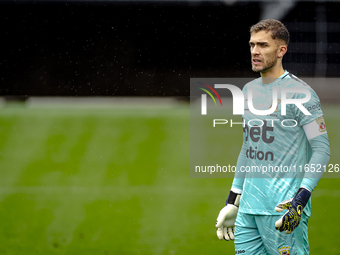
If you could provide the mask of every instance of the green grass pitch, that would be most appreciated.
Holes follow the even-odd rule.
[[[190,114],[188,105],[178,105],[170,107],[154,107],[108,108],[96,109],[90,108],[26,107],[18,105],[0,106],[0,254],[120,254],[234,254],[233,243],[217,240],[214,226],[218,212],[223,207],[232,179],[200,179],[190,178],[189,168],[190,160]],[[313,195],[309,233],[311,254],[338,254],[338,244],[340,221],[339,216],[340,179],[322,179]],[[324,107],[332,155],[331,163],[340,163],[339,106]],[[241,144],[241,136],[235,136],[233,143]],[[230,162],[235,164],[237,158],[230,156]]]

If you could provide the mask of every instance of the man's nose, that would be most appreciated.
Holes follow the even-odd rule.
[[[258,55],[259,53],[259,48],[256,46],[254,46],[251,51],[252,54],[254,55]]]

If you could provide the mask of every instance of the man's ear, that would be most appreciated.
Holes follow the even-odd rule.
[[[281,58],[284,56],[287,51],[287,46],[285,45],[280,45],[279,48],[278,57]]]

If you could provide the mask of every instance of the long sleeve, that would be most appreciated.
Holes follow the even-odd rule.
[[[236,193],[242,193],[245,176],[246,173],[241,171],[241,167],[244,166],[246,166],[247,162],[246,153],[246,141],[245,134],[244,132],[243,138],[243,142],[242,147],[240,153],[238,157],[234,179],[232,185],[232,190]]]
[[[308,190],[312,192],[314,190],[318,183],[323,173],[323,166],[327,166],[328,163],[330,158],[330,149],[329,140],[327,134],[328,133],[325,133],[309,140],[309,142],[312,148],[312,156],[309,162],[309,168],[314,165],[315,168],[318,165],[322,166],[320,170],[320,172],[312,172],[310,171],[305,173],[304,177],[301,184],[301,187],[307,188]]]

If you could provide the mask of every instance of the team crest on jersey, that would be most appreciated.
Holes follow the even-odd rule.
[[[325,122],[323,117],[321,117],[316,120],[319,126],[319,131],[321,132],[325,132],[326,130]]]
[[[284,246],[278,249],[280,253],[280,255],[289,255],[290,253],[289,254],[290,247],[288,246]]]
[[[275,117],[279,116],[277,115],[278,109],[281,101],[279,98],[277,101],[277,106],[275,110],[271,115],[270,113],[270,116]],[[272,103],[270,107],[271,109],[272,105]]]
[[[277,101],[277,106],[274,112],[275,113],[277,113],[279,105],[281,101],[279,98]],[[271,108],[272,107],[272,103],[270,107]]]

